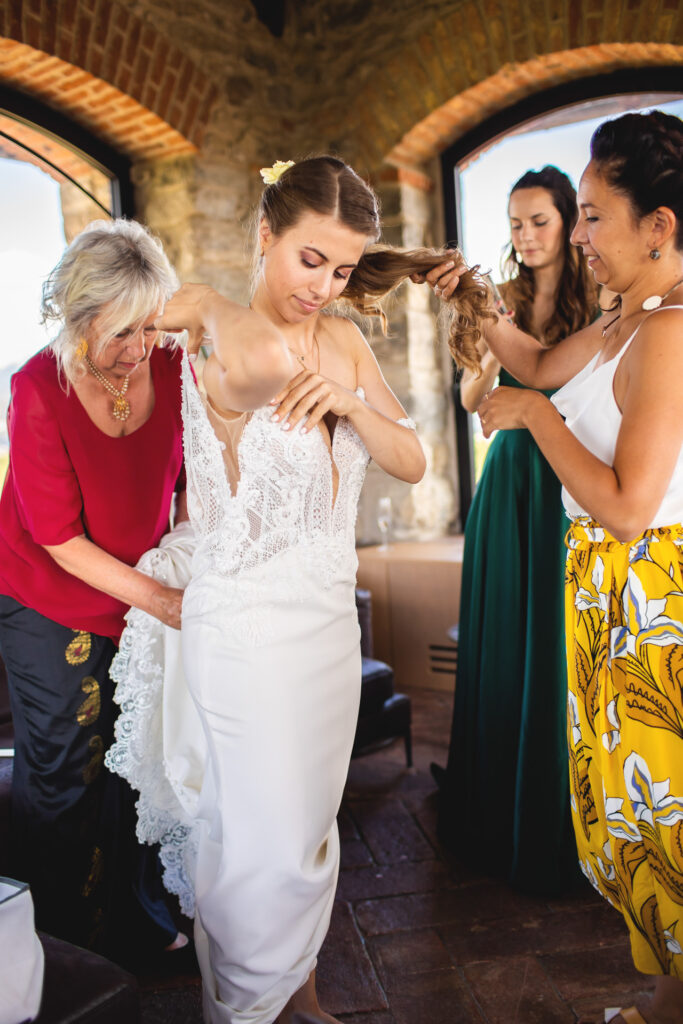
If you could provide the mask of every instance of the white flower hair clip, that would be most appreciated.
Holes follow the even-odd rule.
[[[287,161],[282,161],[278,160],[270,167],[260,169],[260,174],[265,184],[269,185],[274,184],[278,181],[284,172],[294,165],[295,161],[291,160]]]

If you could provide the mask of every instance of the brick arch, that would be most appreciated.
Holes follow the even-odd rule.
[[[211,82],[184,54],[153,27],[110,0],[19,0],[0,8],[0,82],[31,95],[62,112],[132,158],[140,159],[195,151],[199,145],[217,92]]]
[[[449,12],[437,11],[430,25],[384,60],[378,60],[373,74],[365,80],[355,96],[345,138],[359,163],[368,168],[378,167],[386,159],[415,165],[418,149],[425,154],[438,152],[460,135],[459,120],[469,118],[470,127],[480,119],[546,86],[624,67],[680,63],[683,38],[683,7],[678,0],[611,0],[603,5],[590,0],[465,0],[449,6]],[[423,138],[414,153],[409,146],[420,134]],[[406,138],[406,148],[398,149]]]
[[[447,101],[416,124],[384,155],[384,160],[392,165],[413,167],[424,163],[440,153],[454,141],[497,112],[545,89],[582,78],[627,68],[683,65],[683,45],[635,44],[604,44],[539,56],[522,64],[506,65],[494,74]]]

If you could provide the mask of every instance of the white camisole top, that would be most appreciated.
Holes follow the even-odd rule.
[[[614,377],[620,361],[632,342],[645,317],[618,353],[610,360],[596,367],[600,352],[587,363],[585,367],[553,395],[551,401],[565,419],[566,426],[585,447],[607,465],[613,466],[617,438],[621,427],[622,415],[614,396],[613,387]],[[681,449],[663,501],[648,528],[652,529],[681,523],[683,519],[683,447]],[[562,498],[565,509],[570,518],[588,514],[563,486]],[[669,305],[653,311],[650,316],[662,309],[683,309],[683,305]]]

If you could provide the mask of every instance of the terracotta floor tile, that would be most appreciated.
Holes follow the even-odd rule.
[[[391,994],[390,1008],[395,1018],[397,1024],[486,1024],[486,1020],[479,1011],[468,985],[460,973],[455,969],[442,972],[405,976],[402,986]]]
[[[365,867],[341,869],[337,896],[342,899],[354,901],[370,899],[376,897],[438,890],[450,888],[452,884],[447,868],[442,862],[435,860],[427,860],[416,863],[403,863],[395,865],[374,865]]]
[[[456,963],[512,957],[529,954],[542,954],[583,950],[619,943],[625,936],[625,924],[608,904],[593,907],[580,905],[561,914],[552,914],[544,907],[541,913],[477,923],[465,930],[461,923],[444,926],[439,932]]]
[[[360,839],[349,839],[341,841],[341,869],[362,867],[373,864],[373,858],[370,851],[363,841]]]
[[[601,997],[626,990],[637,990],[643,987],[643,976],[636,971],[631,958],[629,941],[625,938],[613,945],[602,948],[591,948],[588,935],[586,946],[579,951],[542,955],[539,959],[548,975],[564,999],[571,1003],[577,999],[597,995]],[[610,998],[604,1005],[621,1005]]]
[[[352,1015],[340,1014],[340,1019],[345,1024],[395,1024],[395,1019],[391,1014],[385,1011],[373,1012],[366,1014],[350,1014]]]
[[[393,794],[395,787],[407,769],[404,764],[392,762],[385,752],[380,752],[352,761],[350,766],[346,784],[345,797],[345,803],[387,794]]]
[[[466,929],[477,923],[520,915],[527,916],[530,911],[531,901],[499,882],[466,885],[437,893],[419,894],[364,901],[356,905],[356,917],[363,931],[370,936],[394,931],[448,924],[454,924]]]
[[[424,929],[379,936],[369,940],[368,946],[382,985],[389,994],[394,990],[403,986],[407,976],[438,971],[449,971],[453,966],[448,950],[435,930],[431,929]]]
[[[319,956],[316,975],[318,992],[321,1005],[331,1014],[336,1014],[387,1009],[387,1002],[366,947],[360,935],[349,906],[338,900],[334,905],[330,930]]]
[[[202,1020],[201,1001],[201,985],[184,988],[176,988],[171,990],[141,992],[142,1024],[201,1024]]]
[[[338,814],[337,823],[341,842],[342,841],[358,839],[359,835],[354,819],[347,809],[343,804]]]
[[[478,1002],[490,1024],[573,1024],[575,1017],[569,1006],[563,1002],[536,959],[529,957],[522,959],[497,960],[468,965],[464,972]]]
[[[352,814],[361,835],[371,852],[376,863],[381,864],[392,864],[434,859],[434,851],[402,801],[391,798],[355,801],[351,804]]]

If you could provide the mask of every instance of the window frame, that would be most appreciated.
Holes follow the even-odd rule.
[[[69,149],[110,178],[111,192],[111,217],[133,217],[135,210],[130,160],[80,124],[34,98],[0,84],[0,112],[9,118],[24,124]],[[91,199],[99,205],[96,199],[76,181],[69,179]],[[54,168],[68,178],[58,166]],[[17,141],[22,148],[27,148]]]

